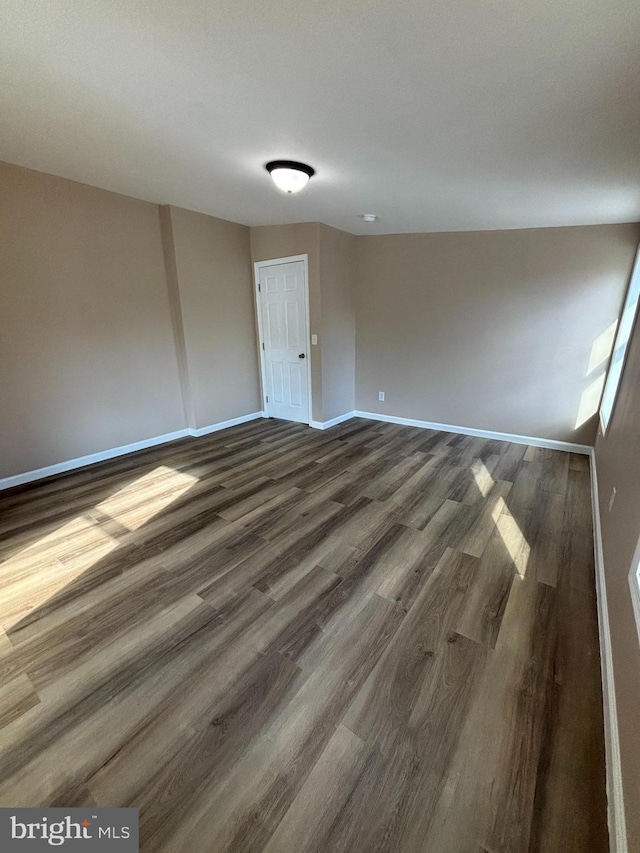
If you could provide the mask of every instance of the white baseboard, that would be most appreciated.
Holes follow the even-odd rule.
[[[267,416],[263,410],[201,428],[189,428],[77,458],[5,478],[0,479],[0,491],[22,485],[89,465],[169,442],[187,436],[201,437],[217,431]],[[592,449],[587,446],[558,441],[469,428],[354,410],[324,422],[311,421],[309,426],[316,429],[325,430],[355,417],[461,434],[513,442],[589,455]]]
[[[200,437],[221,430],[267,416],[265,412],[260,411],[221,422],[201,428],[193,429],[189,429],[189,434],[195,437]]]
[[[165,443],[190,435],[188,428],[174,432],[154,437],[126,445],[99,452],[5,478],[0,479],[0,491],[66,472],[82,467],[100,462]]]
[[[602,540],[595,452],[592,447],[590,454],[592,506],[593,516],[597,603],[603,696],[609,835],[611,853],[628,853],[621,767],[621,760],[614,675]]]
[[[200,437],[216,431],[257,419],[265,416],[264,412],[257,412],[198,429],[184,429],[88,455],[9,477],[0,479],[0,491],[12,488],[99,462],[126,455],[141,450],[167,443],[188,436]]]
[[[357,414],[352,411],[324,422],[314,421],[310,421],[309,426],[315,429],[324,430],[337,425],[353,418]]]
[[[590,455],[592,448],[586,445],[577,444],[561,441],[478,429],[392,416],[383,414],[359,411],[355,411],[352,416],[368,419],[447,432],[534,446],[550,449],[571,452],[584,455]]]

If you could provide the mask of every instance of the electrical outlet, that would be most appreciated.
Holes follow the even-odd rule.
[[[312,346],[313,345],[317,345],[318,341],[318,337],[316,334],[312,334],[311,339]]]
[[[378,394],[378,400],[380,401],[384,401],[385,399],[385,392],[383,391],[379,391]]]
[[[611,512],[614,504],[617,492],[616,488],[614,486],[612,489],[608,508],[609,512]]]

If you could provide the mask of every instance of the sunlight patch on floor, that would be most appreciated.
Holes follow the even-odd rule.
[[[0,624],[6,630],[14,626],[31,611],[41,606],[84,573],[87,569],[118,547],[118,540],[113,538],[89,518],[83,516],[74,519],[2,564],[0,575],[2,590],[0,597]]]
[[[6,630],[14,626],[30,612],[40,607],[80,577],[89,569],[121,546],[127,533],[139,528],[180,497],[197,482],[197,478],[161,465],[153,471],[135,480],[94,508],[107,519],[103,524],[88,514],[80,515],[34,542],[24,549],[0,564],[0,626]],[[112,519],[122,526],[122,533],[116,535],[106,529]]]
[[[96,510],[108,516],[130,530],[136,530],[180,497],[198,481],[197,477],[164,466],[160,466],[129,484],[96,506]]]
[[[530,555],[531,549],[517,522],[513,517],[503,498],[500,496],[492,512],[492,517],[514,564],[516,571],[521,578],[525,577]]]
[[[13,646],[6,633],[1,627],[0,630],[0,657],[4,656],[4,655],[9,653],[13,650]]]
[[[96,521],[89,516],[84,514],[78,516],[35,541],[21,551],[8,558],[0,564],[0,582],[4,590],[9,582],[36,573],[42,564],[49,563],[62,558],[72,559],[95,549],[102,551],[112,542],[112,537],[100,528]]]
[[[483,497],[486,497],[494,486],[495,482],[491,474],[482,460],[476,459],[471,466],[471,470],[477,486]]]

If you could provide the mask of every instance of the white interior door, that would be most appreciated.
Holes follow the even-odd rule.
[[[259,268],[259,295],[264,356],[264,378],[266,401],[266,411],[269,416],[298,422],[309,423],[309,396],[307,334],[307,304],[304,261],[293,261]]]

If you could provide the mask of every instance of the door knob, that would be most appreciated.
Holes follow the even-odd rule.
[[[305,358],[305,353],[300,353],[298,356],[298,358],[303,359]]]

